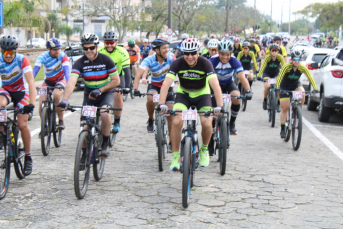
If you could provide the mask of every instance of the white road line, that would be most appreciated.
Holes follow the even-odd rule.
[[[303,116],[303,122],[313,133],[316,136],[330,149],[333,153],[343,161],[343,152],[338,149],[340,148],[337,147],[328,139],[318,130],[305,118]]]
[[[329,125],[313,124],[311,125],[320,127],[333,128],[342,128],[343,130],[343,126],[339,126]]]

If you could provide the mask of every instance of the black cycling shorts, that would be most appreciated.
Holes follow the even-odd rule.
[[[114,103],[114,93],[112,92],[106,92],[104,93],[103,93],[94,100],[89,99],[89,95],[84,94],[84,98],[82,107],[83,106],[87,106],[86,105],[90,106],[94,106],[101,107],[105,105],[112,108]],[[87,120],[86,119],[86,117],[82,116],[81,117],[81,121]]]
[[[173,109],[180,110],[188,110],[191,106],[195,106],[196,107],[198,111],[210,111],[212,110],[211,95],[209,94],[202,95],[194,98],[189,97],[187,94],[178,93],[176,94],[175,103]]]
[[[149,84],[147,89],[147,93],[151,92],[149,91],[154,91],[158,93],[159,94],[160,94],[160,90],[162,89],[156,86],[157,85]],[[169,94],[168,94],[166,100],[166,104],[171,104],[175,103],[175,95]],[[172,92],[173,92],[173,88],[171,86],[168,91],[168,93]]]
[[[221,89],[223,94],[229,94],[233,91],[239,91],[235,83],[233,81],[228,84],[226,85],[220,85]],[[215,97],[214,96],[211,98],[212,102],[212,106],[215,107],[217,106]],[[214,94],[214,92],[211,87],[211,94]]]
[[[293,87],[280,87],[280,91],[284,90],[293,91],[294,91],[300,87],[303,87],[301,83],[302,82],[298,82],[297,86],[295,88]],[[283,100],[288,100],[290,96],[286,93],[280,93],[280,101]]]
[[[279,71],[273,73],[265,72],[263,73],[262,77],[263,79],[274,78],[278,76],[279,75]]]

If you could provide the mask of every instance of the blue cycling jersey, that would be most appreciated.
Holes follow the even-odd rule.
[[[219,81],[220,85],[226,85],[232,82],[233,80],[233,76],[235,72],[239,72],[244,71],[244,70],[240,62],[235,57],[231,56],[229,61],[228,62],[224,64],[220,61],[219,56],[214,56],[209,59],[209,60],[212,64]]]

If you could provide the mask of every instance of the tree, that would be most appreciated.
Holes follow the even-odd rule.
[[[20,24],[20,18],[19,16],[21,12],[22,8],[20,2],[16,1],[17,2],[13,2],[9,1],[11,2],[3,2],[4,5],[2,6],[4,7],[3,12],[4,22],[3,20],[4,26],[0,28],[0,34],[3,34],[3,27],[7,27],[12,25],[17,26]]]
[[[55,13],[51,13],[47,15],[47,19],[49,20],[51,28],[51,32],[52,31],[56,32],[58,30],[59,26],[59,21],[57,15]],[[49,35],[52,36],[52,34]]]
[[[70,38],[73,34],[77,33],[82,31],[82,29],[78,27],[76,27],[72,28],[67,25],[63,25],[59,27],[57,31],[58,31],[59,35],[60,34],[66,35],[68,44],[69,44]]]

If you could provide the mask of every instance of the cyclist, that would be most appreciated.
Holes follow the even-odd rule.
[[[218,43],[218,47],[219,55],[215,57],[209,58],[217,75],[222,93],[240,96],[240,93],[236,85],[233,80],[234,73],[236,73],[238,78],[242,83],[243,87],[247,90],[246,96],[248,100],[252,98],[252,94],[250,90],[250,87],[244,75],[244,70],[241,63],[235,57],[231,56],[234,49],[232,42],[228,40],[224,40]],[[232,97],[230,124],[229,128],[232,135],[236,135],[237,131],[235,127],[235,121],[237,116],[240,109],[240,100]],[[214,152],[212,139],[211,137],[210,148],[209,147],[210,156]],[[216,100],[212,97],[212,106],[217,108]],[[215,92],[211,89],[211,95]]]
[[[279,52],[284,58],[285,63],[287,63],[287,53],[286,49],[281,43],[281,37],[277,36],[274,36],[273,41],[273,43],[278,44],[280,48],[280,51]],[[268,48],[266,52],[266,54],[269,54],[270,52],[270,48]]]
[[[168,110],[168,108],[165,104],[167,94],[177,74],[178,75],[180,84],[178,88],[173,109],[180,110],[186,110],[193,105],[197,107],[197,110],[204,111],[212,110],[211,96],[210,86],[213,90],[216,98],[217,106],[214,110],[215,114],[221,112],[223,104],[221,89],[212,65],[210,61],[199,55],[200,43],[196,38],[188,38],[181,43],[181,51],[183,51],[183,58],[179,58],[172,63],[162,86],[161,90],[159,108],[162,112]],[[171,132],[171,137],[173,157],[170,169],[175,171],[180,169],[180,162],[179,151],[181,136],[181,131],[183,124],[181,115],[173,116],[173,126]],[[208,146],[212,133],[212,119],[202,116],[200,117],[202,128],[202,139],[203,143],[200,150],[200,155],[199,166],[206,167],[209,163]]]
[[[125,89],[123,91],[124,94],[129,91],[131,74],[130,67],[130,60],[129,53],[122,47],[118,46],[118,39],[116,34],[112,31],[106,31],[103,36],[104,42],[104,47],[99,48],[99,53],[104,54],[110,57],[115,64],[118,73],[120,78],[120,85],[117,87]],[[120,130],[120,123],[122,111],[113,111],[115,116],[115,120],[112,131],[114,133],[118,133]],[[114,92],[114,102],[113,107],[119,108],[123,108],[124,104],[123,103],[123,97],[122,93]]]
[[[216,56],[214,55],[218,55],[218,43],[219,43],[218,39],[210,39],[208,43],[209,52],[211,57]]]
[[[148,40],[146,37],[144,40],[143,38],[143,43],[140,47],[140,51],[142,55],[142,60],[143,60],[147,57],[148,57],[150,52],[152,49],[152,48],[150,44],[148,44]]]
[[[155,52],[156,53],[143,60],[139,68],[137,76],[134,83],[135,95],[140,95],[140,91],[137,90],[139,83],[140,78],[143,76],[142,81],[143,85],[147,83],[146,78],[143,73],[149,68],[152,74],[151,82],[148,86],[147,93],[152,94],[159,94],[162,86],[163,82],[172,62],[176,59],[174,55],[169,51],[169,45],[168,41],[164,38],[160,38],[153,41],[152,46]],[[153,117],[155,106],[152,96],[148,96],[146,105],[149,117],[148,121],[147,132],[154,132],[154,121]],[[166,103],[169,109],[173,109],[174,99],[174,95],[167,95]],[[168,124],[168,129],[170,133],[172,126],[171,116],[167,116]],[[167,92],[173,92],[173,83]]]
[[[187,33],[183,33],[181,37],[182,39],[181,43],[180,41],[176,48],[175,55],[177,58],[183,55],[183,53],[181,49],[181,45],[184,40],[189,38],[189,35]]]
[[[258,68],[255,56],[253,52],[254,51],[249,51],[249,43],[247,42],[243,42],[243,51],[241,51],[238,55],[237,59],[241,62],[242,65],[244,70],[249,71],[250,71],[250,74],[248,76],[249,84],[251,88],[253,81],[253,75],[251,63],[252,61],[254,65],[254,69],[258,70]],[[241,83],[239,86],[239,89],[241,89]],[[244,76],[244,73],[243,74]]]
[[[52,38],[47,41],[46,44],[48,51],[43,52],[37,59],[34,66],[33,71],[33,77],[36,77],[42,65],[44,66],[45,78],[42,87],[51,86],[60,86],[65,87],[67,80],[68,82],[70,72],[69,65],[69,61],[68,57],[64,52],[60,50],[61,46],[60,41],[56,38]],[[65,128],[63,120],[63,113],[59,111],[63,110],[56,106],[56,112],[59,119],[59,123],[58,127],[61,131]],[[53,93],[56,105],[58,104],[62,97],[63,91],[56,88]],[[41,95],[39,99],[39,114],[41,117],[42,105],[42,101],[47,99],[47,95]],[[39,137],[41,137],[41,133],[39,133]]]
[[[305,91],[299,79],[303,72],[310,82],[314,89],[314,92],[318,90],[316,84],[307,67],[301,64],[300,63],[302,52],[297,51],[293,51],[291,54],[292,62],[284,65],[280,71],[275,87],[281,90],[288,90],[295,91],[293,90],[305,92]],[[286,136],[285,126],[286,118],[289,106],[289,95],[284,93],[280,93],[281,109],[280,119],[281,125],[281,130],[280,134],[281,138],[285,138]],[[305,100],[305,96],[303,96],[302,103],[303,106]]]
[[[235,37],[234,40],[234,48],[233,53],[236,58],[237,58],[237,57],[239,53],[239,52],[243,51],[242,44],[240,41],[240,38],[239,37]]]
[[[78,77],[82,77],[85,85],[83,102],[83,106],[87,105],[91,106],[108,107],[112,107],[114,102],[114,96],[113,94],[114,88],[120,84],[120,79],[115,64],[109,56],[98,52],[99,39],[97,35],[91,33],[87,33],[81,37],[81,43],[85,55],[74,63],[70,78],[66,86],[64,95],[62,100],[60,101],[59,106],[63,108],[68,108],[68,100],[75,87]],[[101,116],[102,123],[101,128],[103,136],[102,148],[100,156],[108,157],[110,153],[108,147],[111,124],[111,114],[102,111]],[[81,159],[84,160],[84,155],[86,155],[86,148],[82,148],[83,154]],[[81,122],[83,122],[87,119],[83,116],[81,116]]]
[[[24,55],[16,53],[18,48],[18,41],[16,37],[9,35],[5,35],[0,38],[0,43],[2,55],[0,55],[0,72],[2,80],[2,86],[0,89],[0,107],[6,106],[13,101],[13,105],[17,108],[22,108],[24,113],[18,114],[18,125],[24,145],[25,156],[24,167],[24,175],[27,176],[31,174],[33,162],[31,155],[31,134],[28,125],[29,113],[33,112],[36,98],[36,91],[35,84],[29,59]]]
[[[204,47],[202,51],[201,52],[201,56],[203,56],[208,59],[211,57],[209,50],[208,44],[210,39],[206,38],[203,43],[203,47]]]
[[[258,45],[256,43],[255,39],[251,39],[249,40],[250,44],[249,48],[254,54],[256,59],[260,59],[261,58],[260,49]],[[256,66],[253,66],[254,71],[256,71],[258,70],[254,67]]]
[[[265,50],[268,46],[269,45],[268,40],[265,36],[262,40],[262,50],[261,48],[262,54],[262,58],[265,58],[266,54],[265,55]]]
[[[134,76],[136,76],[137,72],[137,67],[140,63],[141,56],[140,55],[140,50],[138,46],[136,45],[134,40],[132,39],[131,38],[128,42],[128,44],[124,46],[124,50],[125,48],[129,54],[130,58],[130,63],[133,73]]]
[[[259,80],[261,76],[263,73],[263,80],[266,80],[270,78],[276,78],[279,74],[280,65],[284,67],[285,63],[284,59],[280,53],[279,55],[279,52],[280,48],[278,44],[272,44],[268,47],[271,49],[271,53],[267,55],[263,62],[262,66],[258,74],[258,78]],[[263,108],[265,110],[267,110],[267,99],[269,91],[270,85],[268,82],[264,82],[264,90],[263,95],[264,93]],[[280,102],[278,99],[278,107],[277,109],[279,113],[280,111]]]
[[[282,39],[282,43],[284,47],[287,47],[288,42],[288,38],[285,37]]]

